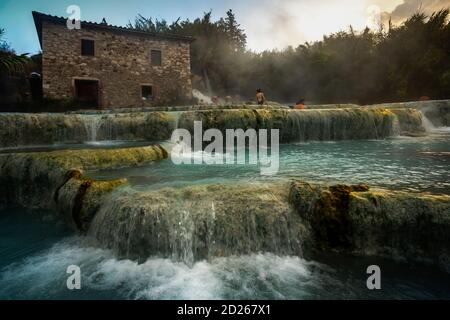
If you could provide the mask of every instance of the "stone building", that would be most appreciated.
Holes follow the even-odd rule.
[[[176,35],[153,33],[109,25],[104,20],[101,24],[81,21],[81,29],[71,29],[67,27],[67,19],[34,12],[33,16],[43,54],[42,59],[42,77],[44,97],[54,99],[73,99],[84,103],[90,107],[106,108],[137,107],[160,105],[189,100],[192,98],[192,91],[190,67],[190,44],[194,38]]]

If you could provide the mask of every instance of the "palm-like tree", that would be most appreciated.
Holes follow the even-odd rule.
[[[25,64],[29,62],[29,58],[27,54],[17,55],[11,50],[2,38],[5,33],[4,29],[0,29],[0,73],[6,72],[11,74],[23,71]]]

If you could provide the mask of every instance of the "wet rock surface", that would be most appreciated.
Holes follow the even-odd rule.
[[[397,135],[422,134],[426,131],[422,125],[422,117],[419,111],[412,109],[397,109],[393,110],[387,109],[361,108],[306,110],[270,109],[262,109],[250,110],[215,110],[183,112],[179,120],[179,128],[187,129],[192,134],[194,121],[202,121],[203,130],[218,129],[224,133],[228,129],[280,129],[280,142],[284,143],[291,142],[318,141],[352,140],[367,139],[381,139]]]
[[[83,170],[133,166],[166,158],[167,152],[157,145],[148,147],[98,150],[82,150],[11,154],[0,155],[0,186],[2,205],[16,204],[30,209],[52,209],[66,217],[68,222],[77,230],[95,239],[100,246],[115,250],[119,256],[140,260],[156,255],[189,262],[217,257],[260,252],[302,256],[319,251],[330,250],[361,255],[382,256],[412,260],[438,262],[449,255],[450,241],[450,196],[375,189],[365,185],[320,185],[297,181],[254,183],[236,185],[222,184],[192,186],[181,188],[166,188],[153,191],[141,192],[128,188],[126,179],[97,181],[83,175]]]
[[[107,201],[107,196],[117,188],[127,183],[127,179],[119,179],[107,181],[97,181],[83,177],[74,177],[66,182],[63,187],[61,187],[55,195],[55,202],[58,212],[64,215],[65,219],[74,229],[85,233],[89,228],[91,222],[97,212],[104,201]]]
[[[348,253],[437,262],[450,255],[450,196],[374,189],[366,185],[317,185],[300,181],[233,185],[205,185],[140,192],[127,188],[127,179],[97,181],[84,176],[84,171],[138,166],[169,157],[167,153],[159,144],[149,147],[0,154],[0,205],[14,204],[31,209],[53,209],[64,216],[75,229],[95,239],[100,246],[115,250],[119,256],[140,260],[156,255],[192,263],[198,260],[216,257],[263,252],[300,256],[313,252],[328,250]],[[49,144],[59,141],[81,142],[92,140],[139,140],[168,139],[174,128],[184,128],[193,133],[193,121],[202,121],[204,130],[215,128],[223,132],[227,129],[280,129],[280,142],[320,140],[379,139],[397,135],[420,135],[424,133],[422,113],[430,112],[434,123],[447,124],[447,103],[435,104],[429,103],[424,105],[406,104],[363,108],[352,106],[303,110],[292,110],[281,108],[256,108],[249,106],[241,108],[194,110],[175,112],[149,112],[48,115],[0,114],[0,143],[1,147],[38,144]]]
[[[26,114],[10,113],[0,114],[0,148],[40,145],[50,145],[56,143],[81,143],[89,141],[158,141],[170,139],[174,128],[186,128],[193,134],[193,121],[202,121],[204,129],[215,128],[224,132],[227,129],[280,129],[280,142],[324,141],[370,139],[380,139],[401,134],[406,135],[410,134],[414,135],[424,133],[421,114],[418,110],[411,108],[367,108],[361,107],[322,109],[293,110],[286,108],[268,106],[260,108],[252,106],[236,106],[231,108],[165,112],[120,112],[112,113]]]
[[[449,254],[450,244],[450,196],[415,193],[378,189],[369,189],[367,185],[348,186],[344,185],[328,186],[322,186],[296,181],[291,184],[290,200],[304,220],[309,223],[314,238],[312,242],[317,250],[335,250],[364,255],[376,255],[415,260],[424,260],[438,262],[441,257]]]
[[[170,114],[162,112],[149,112],[145,113],[89,114],[52,114],[0,113],[0,148],[39,145],[49,145],[57,143],[81,143],[89,141],[114,140],[137,140],[156,141],[169,139],[174,127],[174,120]]]
[[[209,185],[190,187],[179,189],[167,188],[151,192],[121,192],[112,196],[102,207],[95,217],[89,230],[89,235],[96,238],[102,246],[115,250],[119,256],[145,261],[150,256],[157,255],[191,263],[195,261],[209,258],[260,252],[271,252],[283,255],[302,255],[303,240],[308,239],[307,230],[303,225],[301,219],[289,204],[287,197],[288,185],[258,185],[241,186],[223,185]]]
[[[447,256],[450,245],[450,197],[445,195],[417,194],[370,188],[366,185],[315,185],[299,181],[288,183],[229,185],[205,185],[178,189],[168,188],[150,192],[140,192],[124,190],[112,195],[99,210],[92,223],[88,234],[96,239],[101,246],[115,250],[119,256],[140,260],[156,255],[189,262],[220,256],[226,256],[259,252],[272,252],[278,254],[312,255],[322,251],[332,251],[367,256],[383,256],[396,259],[437,263],[442,257]]]
[[[417,101],[398,103],[390,103],[373,105],[367,107],[376,108],[387,108],[400,109],[409,108],[416,109],[422,112],[426,117],[434,126],[439,127],[446,126],[450,126],[450,100],[432,100],[428,101]]]
[[[143,165],[152,161],[160,160],[167,157],[167,152],[159,145],[145,147],[114,149],[82,150],[70,150],[47,152],[8,154],[0,155],[0,190],[2,194],[0,205],[4,206],[13,204],[32,209],[52,209],[67,185],[70,181],[84,181],[84,188],[89,189],[93,186],[109,187],[108,182],[102,185],[83,177],[83,171],[101,169]]]

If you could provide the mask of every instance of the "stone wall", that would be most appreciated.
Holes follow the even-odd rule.
[[[81,30],[68,30],[66,26],[44,21],[42,27],[43,65],[43,88],[45,97],[59,99],[72,99],[75,93],[74,83],[76,79],[99,80],[99,104],[101,108],[140,107],[168,104],[177,99],[190,99],[192,90],[190,75],[190,43],[186,41],[154,38],[146,35],[133,34],[125,31],[105,30],[82,26]],[[81,39],[95,40],[95,56],[81,56]],[[152,85],[155,99],[151,101],[141,99],[141,85]],[[152,66],[150,58],[152,49],[161,50],[162,62],[161,66]]]

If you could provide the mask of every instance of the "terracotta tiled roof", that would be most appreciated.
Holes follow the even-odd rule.
[[[191,42],[195,40],[193,37],[162,33],[156,33],[138,30],[130,28],[118,26],[111,25],[102,23],[98,23],[87,21],[81,21],[81,28],[86,27],[112,31],[121,32],[156,38],[182,41]],[[66,24],[68,18],[61,17],[45,14],[39,12],[33,11],[32,13],[37,31],[40,43],[42,48],[42,22],[45,21],[52,22],[58,24]]]

